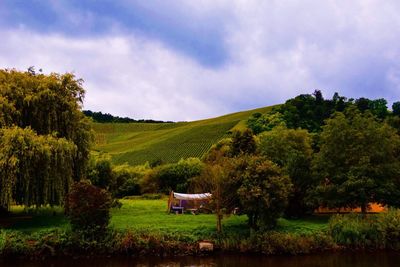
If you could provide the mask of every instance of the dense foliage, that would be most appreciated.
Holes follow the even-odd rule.
[[[305,129],[312,133],[321,131],[326,119],[330,118],[335,112],[342,112],[350,106],[354,106],[362,112],[368,111],[381,120],[387,118],[390,114],[387,107],[387,101],[384,99],[377,99],[373,100],[361,97],[355,100],[351,98],[349,99],[336,93],[331,99],[325,99],[320,91],[316,90],[313,94],[302,94],[288,100],[282,105],[274,109],[274,111],[267,114],[254,113],[247,122],[248,127],[253,130],[253,132],[257,134],[264,131],[268,131],[279,125],[285,125],[289,128],[297,129],[298,128]],[[399,113],[399,103],[395,102],[392,107],[395,115]]]
[[[238,209],[239,212],[247,215],[249,224],[253,229],[264,228],[270,228],[274,226],[277,220],[282,214],[286,207],[288,198],[292,188],[291,182],[278,166],[264,157],[255,155],[256,151],[256,143],[251,131],[247,130],[242,132],[235,132],[232,138],[223,140],[212,148],[204,159],[206,165],[201,175],[193,180],[196,187],[200,192],[212,192],[212,205],[217,217],[217,228],[220,233],[221,229],[221,221],[224,213],[230,213]]]
[[[287,205],[289,195],[292,189],[291,181],[287,176],[283,175],[281,170],[277,165],[262,157],[256,156],[240,158],[236,164],[233,175],[240,178],[240,185],[237,192],[240,202],[241,211],[248,216],[250,227],[255,228],[269,229],[275,227],[277,219],[282,215]]]
[[[298,217],[312,212],[315,207],[307,203],[307,199],[309,192],[315,187],[315,179],[312,179],[311,170],[311,163],[313,152],[311,145],[312,141],[311,136],[306,130],[294,129],[288,129],[284,126],[274,127],[271,131],[262,132],[258,137],[258,149],[259,153],[272,161],[282,168],[285,173],[289,176],[293,185],[293,190],[290,195],[289,199],[289,203],[285,213],[287,216],[294,217]]]
[[[77,182],[73,184],[65,202],[65,212],[70,221],[73,230],[78,231],[86,235],[88,234],[94,236],[105,232],[108,226],[110,219],[111,195],[105,190],[92,185],[85,181]]]
[[[82,85],[82,80],[75,78],[73,74],[68,73],[61,75],[55,73],[48,75],[38,74],[31,68],[26,72],[21,72],[14,70],[0,70],[0,157],[1,171],[0,206],[7,207],[12,201],[25,205],[62,204],[63,196],[68,190],[69,185],[74,180],[78,180],[84,176],[89,156],[90,144],[92,135],[88,121],[81,112],[81,108],[84,92]]]
[[[122,198],[128,196],[139,195],[145,192],[141,185],[146,174],[152,170],[148,164],[140,166],[130,166],[126,164],[114,166],[109,157],[103,155],[96,158],[92,158],[88,167],[87,177],[93,185],[105,189],[111,193],[114,198]]]
[[[400,193],[398,178],[400,174],[400,139],[395,130],[386,124],[378,122],[369,112],[362,113],[356,109],[347,109],[344,113],[336,113],[334,117],[328,120],[320,136],[320,151],[315,155],[314,166],[316,174],[321,178],[321,184],[318,188],[320,202],[330,207],[361,207],[365,213],[368,204],[374,202],[398,206]]]
[[[337,244],[348,247],[353,248],[382,249],[393,249],[397,250],[400,249],[400,210],[390,210],[387,212],[376,215],[370,215],[366,218],[356,214],[342,215],[336,215],[331,218],[329,222],[329,233]]]
[[[56,138],[50,135],[38,135],[30,128],[14,127],[8,128],[0,128],[0,143],[2,146],[0,149],[0,206],[7,207],[13,202],[26,206],[50,204],[53,205],[58,205],[62,203],[65,196],[72,181],[73,160],[77,146],[64,138]]]
[[[361,207],[363,212],[366,212],[369,204],[374,202],[384,205],[399,206],[400,188],[400,170],[399,166],[400,148],[399,138],[400,128],[400,102],[395,102],[392,106],[392,111],[388,110],[386,99],[371,100],[367,98],[348,99],[336,93],[331,99],[324,99],[321,92],[317,90],[312,94],[303,94],[288,100],[284,104],[265,114],[255,113],[247,120],[247,126],[257,134],[258,143],[257,148],[259,153],[282,167],[294,185],[294,190],[290,198],[286,215],[293,216],[301,216],[319,206],[334,208],[351,207],[349,208]]]
[[[168,194],[171,190],[178,192],[186,192],[189,186],[191,178],[198,176],[201,172],[203,168],[203,164],[199,159],[195,158],[190,158],[186,159],[182,159],[177,163],[161,165],[154,168],[148,172],[141,182],[142,192],[149,193],[160,192]]]

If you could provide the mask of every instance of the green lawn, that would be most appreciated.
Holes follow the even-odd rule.
[[[117,229],[131,229],[135,231],[145,231],[167,233],[177,233],[188,234],[199,237],[205,237],[214,234],[216,229],[215,224],[215,216],[211,214],[192,215],[190,214],[178,215],[166,213],[167,203],[167,199],[154,200],[135,199],[131,200],[121,200],[123,206],[119,209],[116,208],[112,210],[111,226]],[[70,226],[63,214],[62,209],[41,208],[40,210],[27,213],[20,207],[13,207],[13,215],[17,217],[12,221],[12,225],[6,228],[27,232],[33,232],[58,228],[64,229]],[[277,231],[304,233],[324,230],[327,226],[328,217],[313,216],[309,218],[298,220],[293,220],[279,219]],[[247,219],[246,216],[235,216],[233,215],[223,220],[224,231],[228,233],[247,233],[248,229],[246,223]]]

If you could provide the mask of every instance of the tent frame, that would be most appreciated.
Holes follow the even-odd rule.
[[[167,213],[171,213],[170,212],[172,208],[172,205],[175,199],[179,200],[179,205],[178,207],[182,209],[182,213],[184,210],[184,208],[182,206],[182,200],[190,201],[194,201],[196,207],[199,200],[208,200],[210,199],[212,195],[210,193],[194,194],[189,194],[177,193],[173,191],[171,191],[169,195]]]

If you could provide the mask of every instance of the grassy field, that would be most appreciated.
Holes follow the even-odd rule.
[[[166,123],[94,123],[93,127],[96,139],[95,153],[105,152],[111,155],[113,162],[117,164],[127,163],[133,165],[141,164],[158,160],[167,163],[179,161],[181,158],[200,157],[209,150],[211,146],[223,138],[229,136],[230,131],[244,128],[246,120],[254,113],[258,112],[265,113],[272,109],[272,107],[266,107],[257,109],[239,112],[226,115],[215,118],[190,122]]]
[[[202,238],[212,235],[216,232],[215,221],[215,216],[211,214],[192,215],[188,214],[181,215],[167,214],[166,209],[167,203],[166,199],[152,200],[135,199],[133,200],[121,200],[123,206],[119,209],[113,209],[111,223],[112,227],[119,229],[130,229],[137,231],[168,233],[179,233]],[[67,229],[69,225],[60,208],[51,209],[47,208],[27,214],[19,207],[14,207],[13,210],[14,215],[18,215],[20,219],[17,219],[7,228],[30,233],[43,230],[47,230],[56,228]],[[326,229],[328,217],[321,217],[316,216],[305,219],[297,220],[292,220],[280,219],[277,230],[284,232],[309,233]],[[223,220],[224,231],[228,233],[244,234],[248,233],[247,220],[246,216],[235,216],[233,215]]]

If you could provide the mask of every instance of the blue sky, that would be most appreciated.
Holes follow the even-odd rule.
[[[85,80],[86,95],[85,108],[129,117],[174,120],[194,120],[257,107],[280,103],[300,93],[311,93],[316,89],[321,89],[326,97],[331,97],[335,91],[349,97],[387,98],[390,103],[400,99],[400,5],[399,1],[356,0],[352,1],[276,1],[181,0],[131,1],[125,0],[115,1],[0,0],[0,68],[25,69],[33,65],[47,72],[72,72]]]

